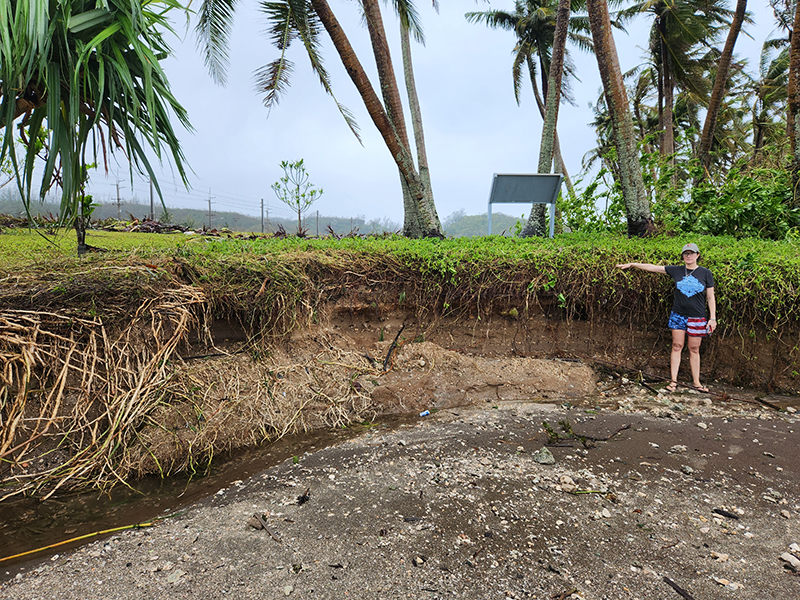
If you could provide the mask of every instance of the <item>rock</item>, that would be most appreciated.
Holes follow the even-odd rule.
[[[789,547],[790,551],[795,554],[800,554],[800,545],[796,543],[792,543]]]
[[[687,465],[681,465],[681,470],[684,474],[689,475],[693,474],[694,470],[691,466]]]
[[[787,519],[790,519],[792,515],[791,514],[789,511],[784,509],[780,511],[781,516]]]
[[[675,445],[670,448],[669,453],[675,453],[675,454],[687,452],[688,448],[684,445]]]
[[[177,569],[171,573],[167,578],[167,582],[173,584],[178,582],[186,573],[182,569]]]
[[[285,596],[289,596],[294,590],[293,586],[292,585],[288,585],[283,588],[283,592]]]
[[[710,555],[711,557],[712,558],[718,562],[727,562],[729,559],[729,555],[725,553],[720,553],[713,551],[712,551]]]
[[[708,424],[707,424],[703,422],[698,422],[697,425],[697,427],[701,429],[706,430],[708,429]]]
[[[555,459],[551,451],[546,447],[544,447],[537,451],[533,453],[533,458],[537,463],[542,464],[549,465],[555,463]]]
[[[791,553],[786,552],[781,554],[779,558],[787,564],[783,565],[795,572],[800,571],[800,560]]]
[[[425,558],[420,556],[416,556],[412,559],[412,563],[415,567],[419,567],[423,566],[425,562]]]
[[[578,487],[572,478],[565,475],[560,477],[559,484],[559,489],[564,492],[571,493],[577,491]]]

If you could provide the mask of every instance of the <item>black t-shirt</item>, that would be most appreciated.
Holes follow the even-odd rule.
[[[714,279],[711,271],[703,267],[699,266],[692,270],[687,269],[684,265],[671,265],[665,267],[666,273],[672,277],[676,284],[672,311],[684,317],[706,317],[706,288],[714,288]]]

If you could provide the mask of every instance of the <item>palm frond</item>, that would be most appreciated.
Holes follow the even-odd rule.
[[[195,30],[197,37],[197,44],[203,55],[205,64],[213,80],[220,84],[224,84],[227,78],[226,73],[229,62],[229,42],[235,8],[238,0],[203,0],[199,12],[199,20]]]
[[[259,93],[264,94],[263,104],[269,110],[278,103],[280,97],[285,94],[289,86],[289,78],[294,68],[293,62],[280,58],[265,66],[257,70],[255,74],[256,90]]]
[[[403,27],[407,27],[416,41],[423,45],[425,44],[424,34],[420,19],[412,0],[392,0],[395,11],[398,16]],[[436,1],[433,6],[436,7]]]

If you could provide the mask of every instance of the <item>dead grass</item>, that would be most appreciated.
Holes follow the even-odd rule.
[[[221,452],[320,427],[340,427],[372,416],[370,396],[358,378],[380,376],[380,370],[359,354],[339,350],[327,342],[318,342],[318,351],[298,361],[287,355],[267,356],[246,345],[240,352],[203,360],[182,360],[178,353],[192,330],[204,330],[205,295],[194,286],[175,285],[142,302],[119,333],[109,332],[101,319],[87,319],[56,312],[9,310],[0,311],[0,351],[3,363],[0,385],[0,501],[19,493],[47,498],[59,490],[115,485],[149,473],[168,474],[203,470]]]

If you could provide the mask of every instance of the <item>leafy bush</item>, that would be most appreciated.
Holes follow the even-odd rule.
[[[746,174],[733,169],[719,188],[711,184],[702,184],[691,189],[691,199],[687,202],[672,200],[664,201],[658,208],[659,217],[674,229],[683,233],[691,232],[712,235],[730,235],[738,238],[749,237],[778,240],[796,237],[800,234],[800,207],[791,207],[790,173],[782,169],[758,169]]]

